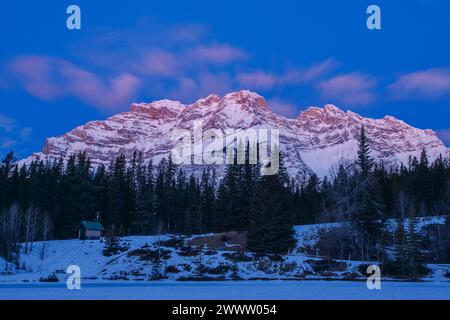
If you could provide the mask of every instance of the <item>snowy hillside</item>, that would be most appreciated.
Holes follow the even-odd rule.
[[[363,267],[367,262],[343,260],[324,260],[313,248],[318,239],[319,231],[339,226],[339,224],[298,225],[294,228],[298,247],[287,255],[262,255],[245,252],[245,233],[231,232],[224,234],[211,234],[191,237],[170,235],[130,237],[122,238],[120,242],[121,252],[108,256],[104,256],[105,243],[100,241],[88,241],[70,240],[50,241],[45,244],[44,260],[39,259],[44,242],[35,242],[31,253],[20,255],[20,269],[13,268],[9,273],[4,271],[6,267],[4,260],[0,260],[0,282],[4,283],[45,281],[49,276],[56,275],[62,282],[66,277],[66,270],[69,265],[77,265],[81,268],[82,278],[90,281],[111,280],[131,280],[138,281],[151,280],[156,275],[164,279],[184,281],[195,280],[245,280],[268,279],[336,279],[357,280],[366,278]],[[448,281],[450,265],[428,265],[432,272],[425,280]],[[441,224],[445,221],[441,218],[420,218],[418,228],[433,224]],[[155,263],[158,253],[161,257],[161,263]]]

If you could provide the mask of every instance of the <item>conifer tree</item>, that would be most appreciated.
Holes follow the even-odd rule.
[[[352,223],[356,236],[356,243],[360,250],[363,259],[368,260],[374,257],[375,250],[380,251],[378,238],[381,239],[381,222],[380,205],[381,201],[377,192],[372,170],[374,166],[374,161],[370,154],[368,140],[363,126],[361,130],[358,143],[358,155],[356,163],[358,168],[357,174],[356,201],[355,211],[352,219]]]
[[[420,234],[417,230],[416,224],[416,220],[415,215],[411,214],[408,220],[408,231],[406,235],[406,242],[405,251],[406,265],[407,275],[412,278],[416,278],[422,275],[427,271],[423,263],[424,259],[421,246],[422,238]]]
[[[285,177],[281,174],[267,175],[262,176],[256,187],[251,209],[250,214],[250,225],[248,233],[248,249],[255,252],[274,253],[287,253],[289,249],[295,245],[295,239],[293,238],[292,217],[292,208],[290,200],[289,188],[286,185]],[[281,153],[279,158],[281,173],[284,171],[284,165]]]

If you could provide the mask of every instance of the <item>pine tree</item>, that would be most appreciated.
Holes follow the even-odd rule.
[[[374,161],[370,154],[369,142],[367,137],[366,132],[364,127],[362,127],[360,133],[358,143],[357,160],[357,164],[359,168],[359,174],[362,178],[366,179],[370,176],[372,169],[374,165]]]
[[[243,223],[240,220],[242,216],[242,209],[240,205],[242,180],[242,165],[237,164],[238,159],[237,157],[238,151],[234,152],[230,152],[228,156],[234,156],[234,160],[227,165],[225,169],[225,175],[219,186],[218,201],[219,204],[218,209],[218,215],[216,224],[218,232],[234,230],[241,230],[240,225]]]
[[[420,235],[417,231],[416,222],[415,216],[411,214],[408,220],[408,231],[406,237],[405,256],[406,260],[405,263],[408,276],[412,278],[416,278],[426,273],[426,268],[423,263],[424,261],[424,257],[421,248],[421,244],[422,240]]]
[[[154,223],[154,191],[153,164],[151,160],[148,165],[145,165],[141,157],[136,174],[136,184],[137,184],[135,197],[136,201],[136,211],[135,230],[140,234],[150,234],[152,231],[152,226]]]
[[[125,155],[121,154],[110,166],[111,177],[110,182],[110,212],[111,220],[115,222],[111,227],[112,230],[121,234],[129,233],[132,224],[133,214],[133,197],[131,184],[132,180],[130,173],[127,169],[127,163]]]
[[[250,227],[248,233],[248,249],[255,252],[274,253],[287,253],[289,249],[295,245],[295,239],[293,238],[292,217],[292,206],[291,206],[289,189],[282,174],[266,175],[262,176],[256,187],[251,209],[250,214]],[[284,172],[284,163],[280,154],[280,172]]]
[[[449,189],[450,182],[447,173],[445,161],[441,154],[434,162],[430,172],[432,183],[431,182],[432,190],[432,198],[431,209],[433,215],[439,215],[443,212],[448,211],[446,200],[450,200],[450,199],[446,199]]]
[[[94,207],[94,211],[100,215],[100,220],[105,226],[109,226],[113,224],[113,223],[109,214],[110,210],[110,206],[109,183],[109,178],[108,174],[104,165],[100,165],[97,169],[94,176],[92,183],[92,188],[94,195],[95,203]]]
[[[10,177],[15,166],[16,159],[13,152],[9,152],[6,156],[2,161],[0,165],[0,211],[10,207],[12,203],[11,204],[10,185]]]
[[[155,191],[155,197],[156,233],[159,233],[163,231],[168,232],[173,229],[171,226],[176,224],[175,220],[178,213],[174,211],[173,203],[175,198],[174,191],[176,183],[175,173],[176,175],[176,167],[169,156],[169,160],[163,158],[159,164],[157,169]]]
[[[300,196],[302,204],[302,208],[300,220],[302,224],[310,224],[315,223],[322,209],[322,198],[320,188],[321,181],[316,174],[312,174],[309,178],[306,186],[302,190]]]
[[[119,238],[112,232],[106,237],[105,238],[105,242],[103,251],[103,255],[108,257],[114,255],[119,254],[122,250],[120,243],[120,238]]]
[[[204,170],[202,176],[200,187],[200,206],[199,210],[201,217],[201,233],[207,233],[213,229],[213,223],[215,215],[215,207],[214,203],[215,199],[215,192],[213,183],[211,175],[209,170]]]
[[[411,278],[415,279],[427,273],[427,269],[424,264],[424,256],[422,250],[422,244],[423,240],[421,234],[417,231],[416,220],[411,209],[407,220],[400,216],[398,219],[396,230],[394,234],[394,239],[395,259],[392,261],[388,261],[387,266],[387,273],[392,275]],[[405,231],[405,221],[407,221],[407,227]]]
[[[395,257],[394,261],[393,261],[390,266],[392,274],[397,274],[404,275],[406,272],[406,268],[405,264],[406,260],[406,239],[405,222],[405,218],[399,217],[396,223],[396,229],[394,235],[394,251]]]
[[[367,138],[364,127],[362,127],[358,143],[358,156],[356,164],[358,168],[357,175],[356,205],[354,214],[352,218],[352,223],[355,233],[356,239],[356,243],[360,250],[363,259],[368,260],[374,257],[374,251],[380,251],[378,238],[381,239],[381,215],[380,213],[381,201],[377,192],[372,170],[374,165],[374,160],[370,155],[370,151]]]
[[[450,260],[450,239],[447,239],[447,243],[446,254],[447,259]],[[450,230],[450,216],[447,216],[446,221],[446,228],[449,232]]]
[[[200,212],[200,191],[198,183],[195,176],[191,175],[187,186],[186,195],[186,200],[187,204],[184,211],[185,213],[185,226],[184,234],[197,234],[201,233],[201,220],[202,216]]]
[[[182,168],[180,168],[177,174],[175,189],[176,199],[175,203],[173,203],[174,209],[178,214],[174,217],[177,218],[173,222],[173,228],[174,232],[179,233],[183,233],[185,230],[185,219],[184,212],[188,204],[187,193],[187,182],[185,174]]]
[[[77,233],[77,227],[80,221],[92,218],[94,206],[94,202],[93,193],[91,187],[91,165],[86,153],[78,153],[80,154],[70,156],[64,173],[61,179],[60,189],[58,195],[59,211],[55,225],[57,236],[61,238],[70,238]],[[42,182],[45,182],[45,172],[42,176]],[[45,199],[43,194],[39,198]],[[47,190],[44,185],[41,189]],[[39,168],[38,171],[44,170]]]
[[[172,160],[171,154],[169,154],[165,175],[164,182],[165,180],[165,189],[167,205],[167,211],[165,224],[167,232],[172,232],[172,226],[176,218],[179,213],[175,211],[172,205],[175,201],[176,195],[174,192],[175,189],[176,179],[177,166]]]

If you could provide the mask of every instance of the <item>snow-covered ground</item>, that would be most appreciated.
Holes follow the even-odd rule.
[[[106,283],[102,282],[83,284],[81,290],[68,290],[64,284],[0,284],[0,299],[107,299],[156,300],[267,300],[301,299],[306,300],[311,299],[318,300],[379,300],[383,299],[392,300],[400,299],[411,300],[425,300],[429,299],[450,300],[450,283],[414,282],[382,282],[381,290],[369,290],[365,282],[343,281],[240,281],[218,282],[145,282],[141,283],[120,281]]]
[[[313,248],[318,239],[319,230],[333,228],[340,224],[319,224],[294,227],[298,247],[286,256],[268,256],[246,253],[234,258],[235,252],[230,250],[240,244],[227,241],[222,249],[200,248],[195,246],[193,239],[221,238],[213,234],[194,237],[186,237],[170,235],[125,237],[121,239],[122,252],[108,257],[103,254],[105,244],[99,241],[60,240],[47,242],[44,259],[39,258],[44,243],[38,242],[34,243],[32,252],[20,254],[20,267],[5,272],[5,261],[0,258],[0,299],[450,299],[449,265],[427,265],[433,272],[422,282],[399,282],[382,280],[382,290],[368,290],[365,283],[366,276],[359,268],[363,262],[359,261],[336,260],[323,266],[321,257],[304,248]],[[68,290],[65,283],[67,278],[66,270],[69,265],[78,265],[81,270],[82,290]],[[159,248],[163,260],[162,269],[166,280],[149,281],[155,273],[153,259]],[[443,218],[419,218],[418,227],[444,222]],[[39,281],[51,275],[56,275],[60,282],[52,283]],[[201,273],[202,279],[197,278],[199,264],[203,268]],[[232,279],[240,281],[214,281]],[[325,279],[334,281],[319,281]]]

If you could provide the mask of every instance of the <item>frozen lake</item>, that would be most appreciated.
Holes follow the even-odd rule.
[[[0,300],[11,299],[102,299],[159,300],[209,300],[218,299],[241,300],[254,300],[315,299],[323,300],[330,299],[418,299],[450,299],[450,282],[423,282],[419,283],[407,282],[382,282],[382,290],[368,290],[365,282],[335,281],[247,281],[225,282],[124,282],[100,282],[82,283],[82,290],[68,290],[64,283],[10,284],[0,284]]]

